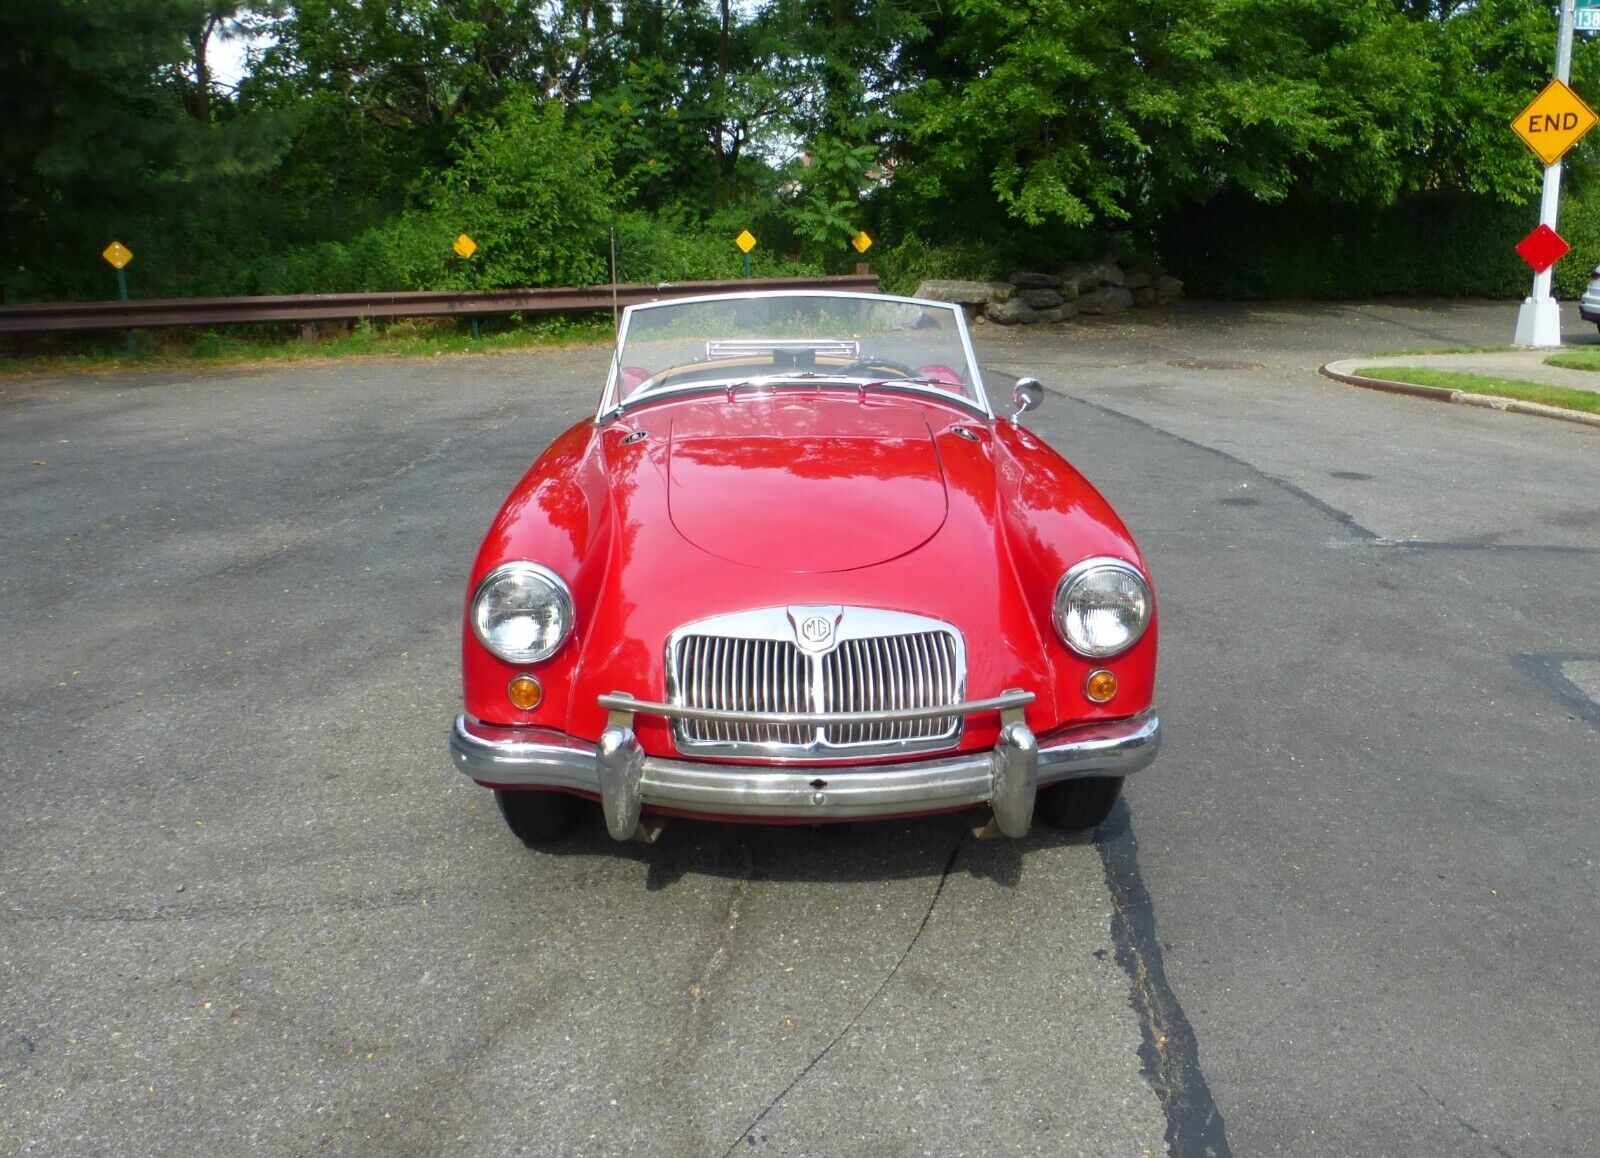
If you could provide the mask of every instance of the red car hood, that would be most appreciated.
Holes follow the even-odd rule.
[[[685,408],[672,416],[668,460],[668,507],[672,524],[688,542],[721,559],[769,571],[812,572],[846,571],[887,561],[916,549],[938,532],[947,517],[946,483],[938,449],[923,412],[914,406],[864,406],[854,396],[765,396],[731,406]]]

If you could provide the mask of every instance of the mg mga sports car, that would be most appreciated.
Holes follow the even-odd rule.
[[[1145,563],[1129,532],[1099,493],[1058,454],[1017,421],[1043,398],[1037,381],[1018,381],[1008,416],[995,415],[959,306],[883,295],[798,290],[668,300],[627,309],[597,413],[560,435],[514,488],[488,531],[470,575],[463,634],[464,707],[449,741],[456,768],[494,793],[511,832],[531,846],[560,839],[597,803],[613,838],[653,840],[667,817],[810,824],[973,810],[980,831],[1021,837],[1036,817],[1064,829],[1090,829],[1105,818],[1127,777],[1154,759],[1161,731],[1152,703],[1157,643],[1156,605]]]

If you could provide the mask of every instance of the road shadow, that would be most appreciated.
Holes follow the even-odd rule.
[[[676,819],[668,823],[655,844],[618,843],[608,838],[597,812],[574,834],[560,843],[527,852],[529,856],[623,858],[646,866],[646,889],[653,891],[667,890],[688,875],[754,880],[843,884],[940,877],[950,864],[953,849],[962,848],[954,870],[1010,888],[1022,884],[1030,853],[1053,847],[1093,845],[1098,837],[1111,836],[1126,811],[1119,808],[1100,829],[1085,833],[1062,832],[1037,822],[1026,839],[975,839],[970,830],[985,814],[975,811],[896,821],[793,825],[724,824]]]

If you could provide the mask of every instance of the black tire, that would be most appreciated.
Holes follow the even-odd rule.
[[[1069,831],[1080,831],[1094,828],[1105,820],[1121,792],[1123,779],[1119,777],[1088,777],[1069,780],[1042,787],[1037,791],[1034,814],[1050,826]]]
[[[569,835],[581,823],[583,802],[569,794],[534,790],[506,791],[495,790],[495,798],[501,813],[512,833],[530,848],[553,843]]]

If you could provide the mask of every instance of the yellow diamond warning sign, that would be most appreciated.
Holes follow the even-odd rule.
[[[118,270],[124,268],[133,258],[133,253],[119,241],[114,239],[103,251],[101,257]]]
[[[757,239],[747,229],[742,231],[735,239],[735,243],[740,250],[746,254],[750,253],[757,243]]]
[[[1512,128],[1543,162],[1546,166],[1553,165],[1585,135],[1600,119],[1568,85],[1558,79],[1553,81],[1512,121]]]
[[[475,240],[463,232],[453,242],[452,248],[457,255],[464,260],[470,259],[478,247]]]
[[[851,240],[851,245],[855,248],[857,252],[864,255],[867,250],[873,243],[873,239],[864,231],[859,231]]]

